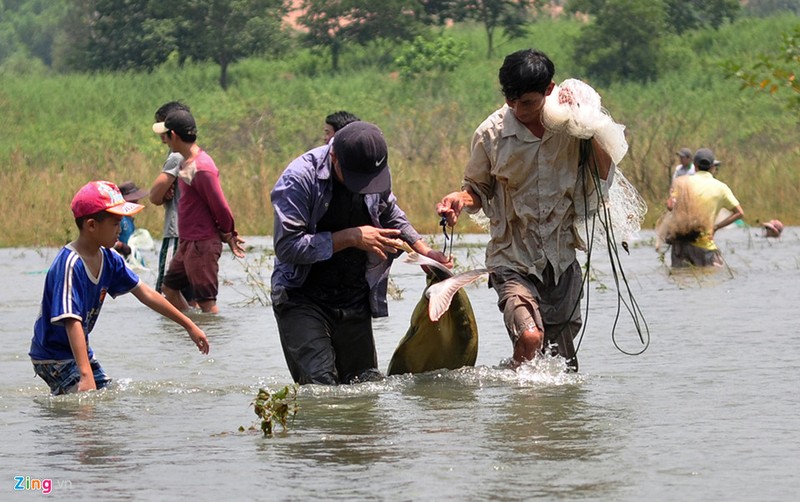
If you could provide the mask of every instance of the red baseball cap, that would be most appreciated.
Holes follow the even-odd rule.
[[[76,194],[71,203],[71,207],[74,217],[78,218],[104,211],[119,215],[127,216],[136,214],[145,207],[140,204],[125,201],[118,187],[113,183],[106,181],[92,181],[83,186]]]

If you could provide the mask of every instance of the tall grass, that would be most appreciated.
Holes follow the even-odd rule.
[[[180,99],[190,105],[199,123],[199,144],[214,157],[221,172],[222,183],[242,234],[272,234],[272,215],[268,194],[287,162],[320,143],[324,115],[343,108],[379,125],[388,138],[395,193],[414,224],[423,232],[438,231],[433,205],[443,194],[459,188],[473,129],[503,102],[497,82],[497,71],[505,54],[523,47],[541,47],[557,64],[556,81],[572,77],[588,80],[574,65],[570,56],[580,25],[573,21],[547,20],[534,23],[527,39],[499,45],[496,57],[486,60],[483,30],[468,26],[446,31],[468,47],[468,54],[455,72],[408,81],[400,78],[389,63],[369,66],[363,62],[387,50],[379,45],[343,55],[342,67],[355,69],[333,75],[320,67],[321,56],[303,50],[282,61],[246,60],[231,67],[231,86],[226,93],[217,86],[218,70],[214,65],[194,64],[179,68],[173,60],[151,73],[19,76],[3,75],[0,90],[0,212],[0,246],[63,244],[75,234],[68,206],[73,193],[89,179],[132,180],[147,187],[158,173],[167,151],[150,129],[155,109],[166,101]],[[719,62],[735,58],[747,63],[769,48],[779,48],[781,34],[799,22],[794,16],[763,20],[749,19],[714,32],[699,32],[669,41],[662,77],[647,84],[617,83],[598,90],[615,119],[626,125],[630,150],[620,167],[651,205],[646,225],[652,225],[660,212],[678,147],[710,147],[724,163],[717,177],[728,183],[741,201],[750,224],[778,217],[791,225],[800,221],[797,204],[800,176],[797,169],[797,115],[768,96],[740,90],[737,82],[724,79]],[[163,212],[151,206],[137,216],[137,224],[160,236]]]

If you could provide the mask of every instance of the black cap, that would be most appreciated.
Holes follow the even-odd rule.
[[[118,187],[125,201],[133,202],[137,201],[147,196],[149,192],[147,190],[141,189],[132,181],[127,181]]]
[[[699,148],[695,154],[694,159],[694,165],[698,167],[705,168],[710,168],[714,163],[715,158],[713,153],[710,149],[706,148]]]
[[[189,111],[179,109],[173,111],[168,114],[164,122],[158,122],[153,125],[153,131],[158,134],[163,134],[170,130],[172,130],[179,134],[186,135],[197,135],[197,128],[195,120]]]
[[[676,153],[678,156],[686,158],[692,158],[692,153],[690,149],[685,147],[683,147],[677,152]]]
[[[345,185],[351,192],[363,194],[387,192],[391,187],[391,178],[388,165],[388,148],[384,137],[380,129],[373,124],[361,121],[357,121],[349,124],[337,131],[334,137],[332,148],[341,169]]]

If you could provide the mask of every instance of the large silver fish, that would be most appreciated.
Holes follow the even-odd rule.
[[[463,287],[488,272],[484,270],[476,270],[453,276],[452,272],[437,262],[415,253],[410,253],[405,261],[426,266],[427,287],[411,316],[410,327],[392,356],[387,371],[388,375],[410,373],[415,374],[440,369],[455,369],[467,366],[474,366],[477,357],[478,345],[478,330],[473,311],[467,294]]]

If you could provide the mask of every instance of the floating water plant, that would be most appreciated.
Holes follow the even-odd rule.
[[[260,427],[265,437],[272,437],[274,426],[280,424],[284,431],[289,429],[288,424],[290,419],[293,423],[294,418],[299,410],[297,403],[297,398],[298,384],[288,385],[277,391],[271,393],[268,389],[260,388],[255,400],[252,403],[255,413],[261,422]]]

